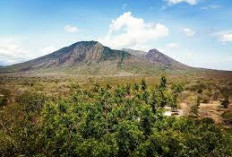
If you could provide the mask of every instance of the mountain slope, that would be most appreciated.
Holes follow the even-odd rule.
[[[186,68],[187,66],[175,60],[160,52],[156,49],[153,49],[149,51],[145,56],[145,57],[149,62],[154,63],[160,63],[164,64],[168,66],[183,68]]]
[[[67,47],[62,48],[52,53],[38,58],[33,60],[18,64],[7,67],[6,70],[10,72],[11,71],[26,71],[39,69],[43,69],[59,67],[67,67],[85,63],[97,63],[109,60],[109,61],[113,61],[122,62],[124,59],[132,57],[131,56],[128,52],[117,50],[113,50],[109,48],[104,46],[98,42],[94,41],[81,41],[83,42],[78,42],[71,45]]]
[[[70,73],[80,75],[119,75],[124,74],[128,75],[141,74],[153,74],[158,71],[169,70],[181,70],[189,68],[187,65],[182,64],[154,49],[147,52],[136,50],[129,49],[117,50],[111,49],[107,47],[96,41],[82,41],[73,44],[67,47],[62,48],[52,53],[38,58],[33,60],[18,64],[2,68],[0,70],[1,73],[24,72],[30,73],[34,72],[49,73]]]
[[[129,53],[137,58],[146,62],[147,62],[151,63],[151,65],[160,65],[169,68],[173,69],[174,68],[180,68],[184,69],[186,68],[190,68],[190,67],[177,61],[155,49],[150,50],[147,52],[139,50],[127,49],[122,49],[125,51]]]

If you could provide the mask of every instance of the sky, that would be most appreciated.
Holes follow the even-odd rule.
[[[155,48],[175,59],[190,66],[207,68],[225,70],[232,70],[232,0],[19,0],[0,0],[0,65],[9,65],[22,62],[48,54],[63,47],[79,41],[96,40],[105,45],[115,49],[129,48],[146,51]]]

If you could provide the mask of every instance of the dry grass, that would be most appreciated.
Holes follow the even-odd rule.
[[[217,102],[207,103],[201,103],[199,107],[199,116],[202,117],[208,117],[214,119],[215,122],[218,123],[223,123],[223,117],[222,119],[221,115],[224,111],[226,109],[223,109],[219,102],[215,101]]]

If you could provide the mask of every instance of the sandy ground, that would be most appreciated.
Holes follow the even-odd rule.
[[[172,110],[171,107],[165,107],[165,110],[164,115],[169,116],[183,116],[184,114],[183,109],[180,109]]]
[[[219,101],[213,101],[215,102],[205,103],[201,103],[199,107],[198,113],[198,117],[207,117],[212,118],[215,122],[216,123],[223,123],[222,113],[227,110],[231,110],[232,112],[232,105],[227,109],[225,109],[221,106]],[[185,103],[182,103],[179,105],[180,107],[181,108],[174,111],[172,111],[170,107],[165,107],[166,112],[165,110],[164,114],[167,116],[178,116],[189,115],[190,113],[190,105],[189,105]]]
[[[214,119],[215,122],[218,123],[223,123],[223,119],[221,115],[222,115],[222,114],[225,110],[220,104],[220,102],[211,102],[213,103],[205,104],[200,104],[199,111],[199,116],[202,117],[208,117]]]

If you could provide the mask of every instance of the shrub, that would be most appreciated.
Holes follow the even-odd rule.
[[[221,101],[221,105],[225,108],[229,108],[228,107],[230,103],[228,98],[225,98],[225,99]]]
[[[223,113],[222,116],[224,119],[225,123],[232,125],[232,112],[228,111],[227,111]]]
[[[5,106],[7,105],[9,97],[10,97],[10,91],[6,89],[0,89],[0,107]]]

